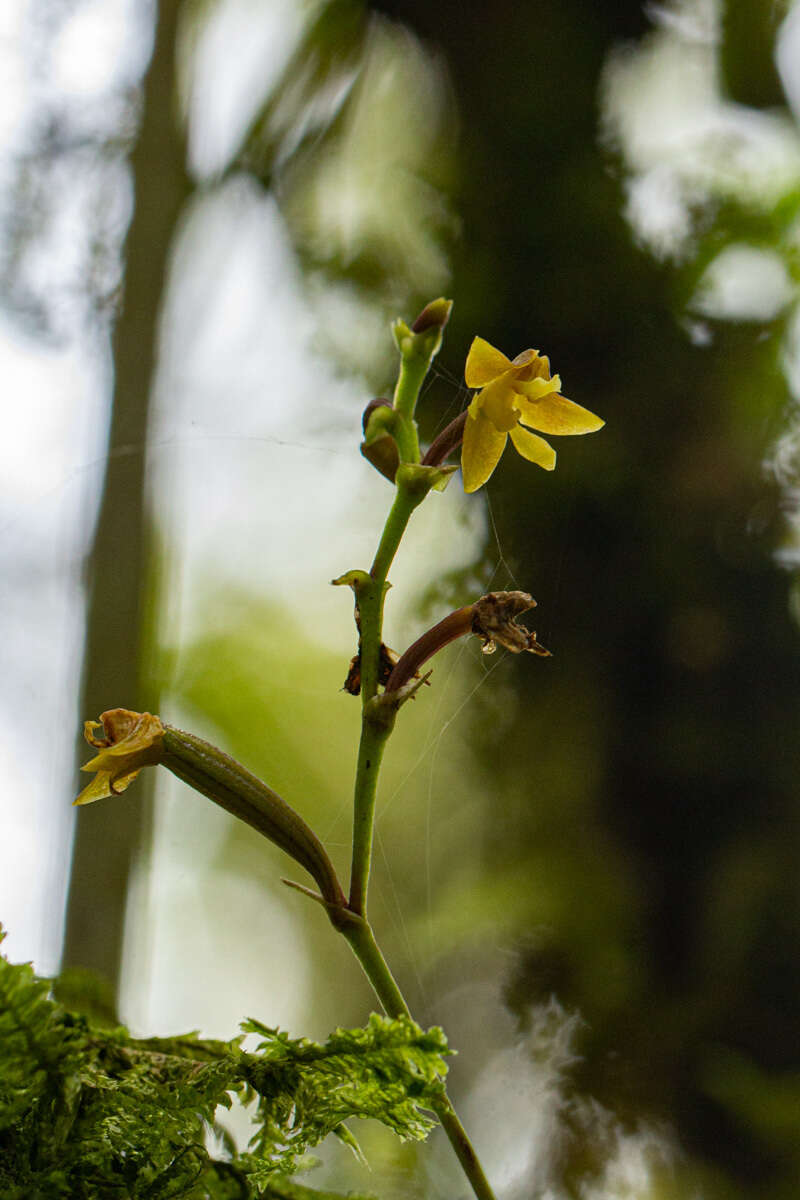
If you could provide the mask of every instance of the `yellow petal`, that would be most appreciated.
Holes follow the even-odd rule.
[[[94,778],[72,803],[77,806],[82,806],[107,797],[113,794],[110,787],[110,771],[101,771]]]
[[[468,493],[476,491],[489,479],[501,456],[507,439],[507,433],[498,431],[490,420],[484,417],[479,408],[471,409],[465,425],[462,449],[462,469],[464,490]]]
[[[572,435],[593,432],[601,428],[606,423],[590,411],[556,393],[552,393],[535,400],[522,396],[518,398],[519,419],[522,424],[549,434],[564,435]]]
[[[121,777],[114,777],[113,772],[106,770],[100,770],[92,781],[79,795],[72,803],[76,806],[82,806],[104,798],[110,797],[121,793],[131,784],[139,773],[139,768]]]
[[[510,369],[512,364],[510,360],[500,351],[491,346],[488,342],[476,335],[470,347],[465,367],[465,381],[468,387],[473,388],[482,387]]]
[[[140,772],[140,767],[122,776],[113,778],[110,782],[110,787],[112,795],[117,795],[126,790],[129,785],[133,782]]]
[[[519,419],[519,410],[517,406],[518,395],[514,390],[513,380],[505,373],[484,387],[471,403],[470,412],[479,410],[485,418],[491,421],[497,431],[505,433],[515,427]]]
[[[528,432],[518,426],[510,432],[511,440],[520,455],[529,461],[533,462],[546,470],[554,470],[556,463],[556,452],[546,440]]]

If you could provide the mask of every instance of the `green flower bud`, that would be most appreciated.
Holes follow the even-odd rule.
[[[400,458],[398,447],[394,435],[398,421],[398,414],[387,400],[375,400],[370,403],[365,410],[362,420],[365,437],[360,446],[361,454],[389,481],[394,482]]]
[[[439,298],[427,304],[411,326],[402,320],[395,321],[392,328],[395,341],[399,351],[404,358],[417,358],[429,363],[441,347],[443,330],[448,321],[453,302],[444,298]]]
[[[454,301],[440,297],[426,305],[411,326],[413,332],[419,334],[433,327],[442,329],[447,325]]]

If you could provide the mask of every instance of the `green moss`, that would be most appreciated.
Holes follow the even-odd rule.
[[[394,1021],[373,1014],[365,1029],[336,1030],[324,1044],[298,1039],[250,1020],[242,1029],[262,1036],[256,1053],[242,1051],[240,1036],[228,1042],[204,1040],[193,1034],[172,1038],[135,1039],[124,1027],[107,1028],[64,1008],[54,997],[52,982],[37,978],[29,964],[13,965],[0,956],[0,1195],[6,1200],[44,1200],[123,1197],[127,1200],[232,1200],[264,1195],[284,1200],[333,1200],[332,1195],[297,1184],[294,1174],[309,1168],[306,1152],[332,1133],[357,1150],[357,1143],[343,1122],[356,1117],[380,1120],[402,1138],[424,1138],[434,1123],[424,1110],[441,1091],[447,1043],[439,1030],[425,1031],[408,1019]],[[221,1134],[227,1157],[215,1158],[207,1146],[218,1106],[230,1107],[233,1095],[254,1103],[255,1132],[247,1151],[240,1152]]]

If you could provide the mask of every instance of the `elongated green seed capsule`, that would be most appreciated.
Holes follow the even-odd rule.
[[[303,819],[276,793],[232,758],[200,737],[164,724],[164,765],[185,782],[255,829],[282,849],[304,867],[316,881],[325,900],[333,907],[344,908],[346,901],[332,864],[320,841]]]
[[[339,929],[348,918],[345,897],[334,868],[321,842],[302,818],[276,793],[232,758],[211,744],[192,734],[164,724],[156,715],[115,708],[102,714],[99,722],[85,722],[85,738],[100,752],[81,769],[95,773],[95,777],[74,802],[81,806],[125,791],[143,766],[162,764],[189,785],[255,829],[282,849],[307,870],[317,882],[331,921]],[[99,738],[95,732],[102,728],[103,734]]]

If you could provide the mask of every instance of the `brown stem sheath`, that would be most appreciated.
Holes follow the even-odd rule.
[[[517,622],[516,617],[537,605],[529,594],[517,591],[487,593],[471,605],[455,610],[426,632],[406,650],[395,666],[385,685],[386,694],[398,690],[412,678],[422,664],[450,642],[458,638],[472,633],[482,638],[485,652],[492,652],[497,643],[513,653],[527,651],[547,658],[550,652],[536,640],[536,635]]]
[[[422,464],[428,466],[440,466],[453,451],[457,449],[463,439],[464,428],[469,410],[464,410],[456,419],[446,426],[430,445],[422,460]]]
[[[473,632],[473,624],[475,613],[475,605],[469,605],[454,611],[428,630],[407,649],[395,666],[385,686],[386,693],[396,691],[412,678],[421,665],[450,642]]]

